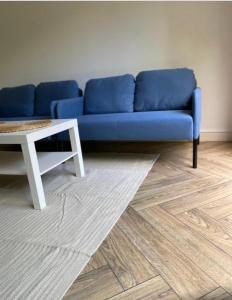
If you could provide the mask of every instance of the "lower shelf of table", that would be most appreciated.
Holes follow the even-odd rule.
[[[24,175],[26,174],[26,170],[22,152],[6,151],[0,151],[0,174],[5,175]],[[45,173],[59,165],[65,161],[71,158],[77,154],[78,153],[72,152],[37,152],[37,155],[40,169],[40,173],[41,175]]]

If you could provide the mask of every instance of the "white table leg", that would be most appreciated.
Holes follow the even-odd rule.
[[[35,210],[36,209],[42,209],[47,206],[46,205],[43,187],[40,172],[36,151],[34,142],[29,142],[31,143],[25,143],[21,144],[24,160],[26,167],[28,180],[29,182],[32,198]]]
[[[69,129],[69,132],[71,144],[72,150],[73,152],[77,152],[77,155],[74,156],[74,163],[76,175],[77,177],[79,174],[78,170],[80,170],[81,177],[83,177],[85,176],[85,172],[84,167],[82,153],[80,141],[79,135],[79,131],[77,126],[72,127],[74,128]]]

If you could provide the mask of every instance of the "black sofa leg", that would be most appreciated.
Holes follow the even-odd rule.
[[[197,168],[197,155],[199,142],[199,138],[197,139],[193,139],[193,168]]]

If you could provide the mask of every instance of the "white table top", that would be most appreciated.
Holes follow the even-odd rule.
[[[75,119],[60,119],[58,120],[54,119],[50,125],[45,127],[35,129],[26,131],[22,131],[6,133],[0,133],[0,144],[20,144],[28,142],[33,142],[50,136],[61,132],[69,129],[77,125],[77,120]],[[17,123],[23,122],[25,123],[27,121],[17,121]],[[15,121],[10,121],[8,122],[16,123]]]

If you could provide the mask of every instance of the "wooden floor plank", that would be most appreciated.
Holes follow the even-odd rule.
[[[146,259],[142,254],[131,242],[127,237],[120,229],[117,225],[116,225],[103,243],[100,249],[114,273],[117,277],[124,289],[125,290],[135,286],[139,284],[156,276],[158,273],[155,269]]]
[[[203,271],[181,252],[176,248],[137,213],[132,208],[128,208],[119,221],[118,225],[138,248],[149,261],[153,264],[160,274],[180,297],[183,299],[195,299],[209,292],[217,287],[217,284],[212,281]]]
[[[100,251],[97,251],[91,258],[88,264],[84,269],[81,274],[87,273],[95,269],[97,269],[103,266],[107,265],[107,263],[104,257]]]
[[[223,218],[222,218],[219,220],[218,221],[229,234],[232,235],[232,214],[231,214],[227,216]]]
[[[231,214],[232,210],[232,195],[229,195],[229,196],[213,201],[202,206],[199,208],[207,214],[216,219],[220,219],[225,217]]]
[[[155,166],[152,170],[151,175],[153,175],[153,173],[157,173],[164,177],[173,177],[178,176],[183,174],[183,171],[179,168],[173,164],[168,163],[167,161],[163,159],[159,159],[156,164]]]
[[[174,292],[165,282],[160,276],[156,277],[136,286],[137,287],[135,287],[109,299],[112,300],[153,300],[157,299],[168,300],[176,300],[180,299]]]
[[[222,224],[221,225],[221,221],[215,220],[200,210],[198,209],[193,209],[193,210],[177,215],[178,219],[195,230],[197,232],[203,236],[210,241],[220,249],[225,252],[232,256],[232,222],[230,228]],[[220,285],[227,291],[232,295],[232,277],[221,280]],[[227,270],[228,268],[228,264],[223,267]]]
[[[220,182],[224,182],[225,180],[218,177],[211,177],[213,176],[202,179],[195,179],[189,180],[185,182],[180,182],[171,186],[166,187],[158,189],[152,193],[147,194],[143,194],[139,199],[136,195],[135,198],[131,203],[131,206],[137,211],[163,203],[176,199],[185,197],[194,192],[199,192],[204,189],[212,187],[216,185]]]
[[[202,166],[202,168],[210,169],[211,174],[213,174],[225,177],[230,177],[232,174],[232,161],[231,156],[232,152],[231,152],[229,157],[228,154],[221,155],[221,152],[217,152],[210,155],[208,154],[207,153],[205,158],[204,155],[205,157],[204,153],[200,159],[200,162]]]
[[[162,192],[164,190],[172,188],[179,184],[187,183],[187,182],[192,180],[195,179],[192,174],[184,174],[182,173],[181,175],[175,176],[158,179],[159,180],[155,179],[150,175],[145,179],[143,184],[138,191],[135,196],[131,204],[131,206],[133,206],[137,207],[141,202],[146,203],[144,199],[152,199],[161,188]]]
[[[151,223],[154,228],[158,231],[168,240],[198,266],[211,278],[219,285],[225,281],[230,279],[232,275],[232,257],[217,247],[197,232],[184,224],[177,219],[166,212],[161,208],[157,207],[153,207],[139,212],[140,215]]]
[[[222,154],[231,153],[231,142],[222,142],[224,141],[219,142],[215,141],[216,142],[201,142],[199,146],[199,149],[201,153],[205,153],[210,154],[210,153],[215,154],[215,153]]]
[[[75,281],[63,299],[66,300],[100,300],[108,298],[113,296],[123,291],[122,287],[119,284],[111,270],[108,266],[104,266],[98,269],[82,275]]]
[[[221,286],[222,286],[224,290],[226,290],[231,296],[232,294],[232,279],[228,279],[230,280],[225,280]]]
[[[203,236],[208,240],[210,241],[220,249],[232,256],[232,235],[229,234],[223,226],[223,225],[199,209],[193,209],[193,210],[177,215],[177,218],[196,232],[197,232]],[[227,270],[227,266],[225,266],[226,268]]]
[[[232,173],[232,169],[229,167],[221,163],[220,164],[220,159],[216,159],[210,160],[210,158],[206,159],[204,158],[200,158],[198,162],[198,163],[201,167],[201,169],[207,172],[207,170],[211,174],[216,176],[225,177],[231,178]]]
[[[152,174],[149,174],[138,191],[134,199],[132,200],[136,200],[138,195],[138,199],[140,196],[140,192],[147,193],[152,193],[156,192],[159,188],[163,188],[171,186],[174,184],[182,183],[187,181],[190,180],[194,179],[193,175],[183,173],[176,176],[171,176],[163,178],[155,179],[153,178]]]
[[[223,289],[221,288],[219,288],[206,295],[198,299],[201,300],[232,300],[232,296]]]
[[[225,180],[227,181],[222,180],[222,182],[220,181],[216,184],[212,186],[206,187],[206,188],[188,195],[178,197],[174,200],[163,203],[160,206],[167,211],[173,215],[181,213],[203,205],[214,201],[225,197],[231,195],[232,187],[232,181],[230,180]]]
[[[187,158],[182,156],[182,152],[183,153],[181,150],[181,156],[175,156],[168,154],[169,155],[166,154],[164,158],[163,156],[163,160],[165,160],[166,164],[173,167],[173,168],[177,168],[179,171],[180,172],[187,174],[191,174],[193,176],[197,178],[204,178],[210,175],[209,168],[208,170],[204,170],[200,167],[199,167],[196,169],[192,168],[192,151],[190,157]],[[224,176],[219,176],[222,177]]]

